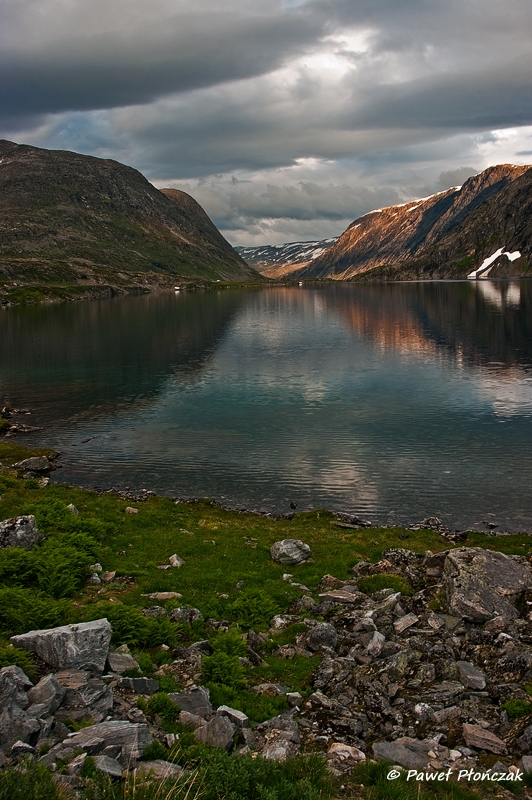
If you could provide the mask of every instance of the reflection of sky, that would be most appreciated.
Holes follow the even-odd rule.
[[[176,495],[220,497],[229,503],[287,510],[290,498],[305,506],[325,506],[357,512],[412,521],[434,513],[457,525],[474,524],[492,512],[513,525],[532,524],[532,502],[527,499],[532,470],[532,398],[531,373],[519,366],[479,366],[430,340],[400,306],[388,321],[392,335],[385,334],[386,318],[379,317],[372,332],[369,314],[359,328],[337,306],[334,292],[306,288],[248,293],[211,355],[193,375],[177,368],[168,376],[148,407],[134,407],[45,433],[66,454],[62,479],[97,485],[137,485]]]

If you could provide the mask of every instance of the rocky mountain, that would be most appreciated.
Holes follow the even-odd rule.
[[[317,241],[294,242],[275,245],[269,245],[253,247],[236,247],[235,249],[248,264],[265,276],[271,278],[279,278],[295,273],[300,269],[310,264],[332,246],[336,242],[338,237]]]
[[[195,200],[183,192],[172,189],[158,190],[138,171],[112,160],[105,160],[65,151],[52,151],[1,140],[0,145],[0,280],[4,296],[25,292],[24,299],[55,288],[59,297],[63,288],[69,294],[86,295],[130,291],[135,287],[146,289],[155,285],[166,286],[181,280],[253,280],[259,277],[230,246]]]
[[[426,198],[369,212],[352,223],[335,244],[298,272],[298,277],[341,280],[356,279],[384,280],[464,278],[470,275],[489,277],[518,277],[532,274],[532,167],[507,165],[492,167],[468,179],[464,184]]]

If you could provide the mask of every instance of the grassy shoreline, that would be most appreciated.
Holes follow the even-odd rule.
[[[202,639],[209,641],[215,653],[206,660],[201,680],[209,686],[215,703],[226,703],[245,712],[255,724],[288,709],[284,698],[262,698],[248,690],[262,681],[283,684],[305,696],[311,692],[311,677],[321,657],[285,659],[275,655],[276,648],[294,642],[302,626],[295,624],[276,634],[268,630],[271,617],[287,610],[304,595],[318,596],[320,580],[327,574],[346,581],[354,564],[361,560],[376,562],[387,547],[406,547],[418,553],[443,551],[463,543],[453,544],[434,531],[397,528],[340,528],[333,512],[318,510],[277,518],[226,509],[208,500],[182,502],[149,494],[139,503],[109,492],[101,493],[55,483],[42,488],[36,479],[23,479],[10,465],[30,455],[52,455],[47,449],[29,450],[15,443],[0,441],[0,520],[24,514],[34,514],[45,540],[32,551],[0,551],[0,667],[14,660],[37,677],[41,668],[24,653],[14,653],[7,640],[13,633],[107,616],[113,625],[115,646],[127,645],[136,656],[144,675],[157,677],[163,691],[180,690],[179,677],[173,673],[171,651]],[[383,765],[366,765],[337,780],[316,771],[316,785],[302,785],[294,793],[248,794],[258,798],[373,798],[397,796],[375,791]],[[530,556],[532,541],[528,534],[494,536],[470,531],[466,545]],[[283,538],[301,539],[310,545],[313,559],[295,567],[284,567],[271,561],[269,547]],[[191,625],[143,616],[140,610],[156,603],[168,611],[183,606],[199,609],[204,617]],[[251,629],[267,638],[261,664],[239,664],[241,635]],[[186,757],[207,774],[214,756],[205,750],[198,751],[191,746]],[[89,565],[99,562],[108,577],[100,584],[88,583]],[[156,592],[177,592],[181,597],[166,601],[153,600],[145,596]],[[188,733],[159,713],[165,730],[180,731],[185,745]],[[425,796],[476,798],[487,794],[442,794],[448,789],[439,787],[438,794],[419,794]],[[103,798],[119,797],[116,785],[93,790]],[[161,569],[175,553],[185,562],[180,568]],[[403,785],[401,798],[418,797],[418,787]],[[230,632],[213,629],[208,619],[225,620]],[[216,769],[226,770],[236,757],[223,755]],[[26,787],[24,795],[10,794],[10,800],[39,798]],[[291,766],[277,765],[278,777],[270,777],[272,787]],[[44,800],[55,800],[57,787],[51,784],[50,793],[41,795]],[[211,797],[241,797],[246,795],[228,793]],[[148,700],[145,711],[157,715]]]

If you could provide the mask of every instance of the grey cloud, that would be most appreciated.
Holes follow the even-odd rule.
[[[465,166],[452,170],[442,171],[439,176],[438,181],[439,187],[443,190],[456,186],[461,185],[470,177],[476,175],[479,171],[471,167]]]
[[[182,13],[164,19],[140,20],[138,25],[122,34],[118,31],[95,31],[87,35],[79,30],[66,31],[60,37],[48,36],[28,47],[24,41],[6,41],[0,61],[0,102],[4,114],[19,119],[24,114],[31,115],[66,111],[108,108],[149,102],[158,97],[258,75],[271,71],[315,42],[323,30],[315,16],[295,11],[273,15],[239,15],[230,12]]]

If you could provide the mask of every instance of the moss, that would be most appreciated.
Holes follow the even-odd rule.
[[[502,704],[501,707],[508,715],[509,719],[517,719],[532,714],[532,703],[522,699],[511,699]]]
[[[402,576],[393,574],[378,574],[361,578],[357,580],[358,589],[365,594],[370,594],[385,589],[392,589],[397,592],[401,592],[404,595],[412,595],[412,590],[408,583]]]

